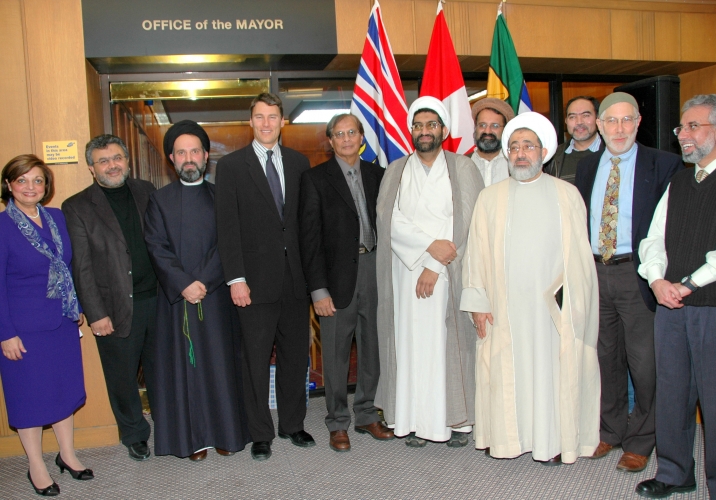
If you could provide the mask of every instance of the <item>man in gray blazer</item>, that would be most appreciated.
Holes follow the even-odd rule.
[[[156,189],[150,182],[129,178],[129,159],[127,147],[120,138],[112,135],[100,135],[89,141],[85,152],[87,163],[96,183],[66,200],[62,206],[73,248],[73,275],[78,297],[93,333],[96,337],[111,406],[122,440],[133,460],[146,460],[151,455],[147,443],[151,428],[143,416],[136,376],[141,359],[149,398],[151,405],[153,376],[152,355],[155,330],[157,283],[144,240],[143,232],[144,216],[150,193]]]

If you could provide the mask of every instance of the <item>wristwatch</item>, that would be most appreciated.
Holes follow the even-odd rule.
[[[695,285],[691,279],[690,275],[681,280],[681,284],[691,291],[691,292],[695,292],[699,287]]]

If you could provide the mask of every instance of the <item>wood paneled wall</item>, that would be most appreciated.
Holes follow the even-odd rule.
[[[57,207],[68,197],[89,185],[92,178],[82,157],[84,145],[90,138],[87,77],[85,65],[81,5],[80,0],[3,0],[0,4],[0,39],[3,49],[0,53],[0,60],[3,70],[0,83],[6,113],[0,124],[0,142],[3,146],[0,156],[0,165],[4,165],[14,156],[24,153],[34,153],[42,158],[42,142],[69,139],[78,141],[80,156],[79,164],[52,166],[56,184],[56,194],[50,205]],[[81,342],[87,397],[87,404],[75,414],[75,446],[80,448],[110,445],[118,443],[118,432],[108,401],[105,384],[94,337],[85,325]],[[0,456],[19,455],[24,453],[17,435],[8,425],[3,396],[0,391]],[[52,431],[46,431],[43,440],[44,451],[58,450]],[[62,369],[60,359],[57,368]]]
[[[712,0],[671,2],[653,1],[625,1],[609,0],[598,2],[574,0],[511,0],[502,7],[519,57],[664,61],[716,61],[716,2]],[[437,0],[382,0],[381,9],[394,54],[426,54],[437,7]],[[448,1],[444,6],[445,15],[458,55],[489,56],[498,2],[481,0]],[[372,0],[336,0],[338,54],[361,54]]]
[[[680,89],[680,95],[682,104],[687,100],[697,94],[712,94],[716,93],[716,65],[680,75],[681,82]]]

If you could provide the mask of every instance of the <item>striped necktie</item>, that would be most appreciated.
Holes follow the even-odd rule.
[[[696,175],[696,179],[697,183],[700,183],[709,175],[708,172],[704,169],[700,170],[699,170]]]
[[[607,182],[603,206],[599,236],[599,251],[604,261],[608,260],[616,253],[617,239],[618,206],[619,196],[620,171],[618,166],[621,160],[619,157],[611,157],[612,165]]]

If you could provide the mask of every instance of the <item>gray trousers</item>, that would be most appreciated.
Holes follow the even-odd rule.
[[[355,331],[358,359],[356,388],[353,407],[355,415],[355,425],[362,426],[378,421],[379,417],[374,402],[380,372],[377,329],[377,306],[376,251],[359,255],[358,271],[356,287],[350,304],[345,308],[337,310],[332,317],[320,317],[323,367],[327,412],[325,421],[329,431],[346,430],[350,427],[351,418],[347,400],[347,383],[353,334]]]
[[[657,379],[656,414],[656,442],[658,465],[656,479],[665,483],[675,485],[689,485],[695,483],[693,449],[696,426],[695,416],[697,399],[701,405],[705,444],[705,470],[709,492],[712,499],[716,493],[716,410],[716,369],[713,364],[716,357],[716,307],[701,307],[687,306],[672,310],[658,306],[655,320],[655,336]]]
[[[599,321],[598,352],[601,380],[601,407],[600,440],[612,445],[622,445],[624,451],[646,456],[651,455],[655,442],[655,421],[654,416],[656,377],[654,346],[654,314],[645,304],[639,288],[637,275],[632,262],[608,266],[596,263],[599,288],[600,312]],[[634,387],[635,404],[630,417],[628,405],[628,369],[631,374]]]

